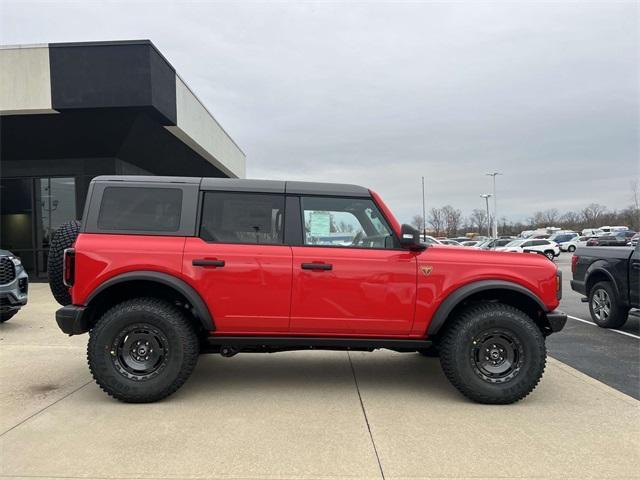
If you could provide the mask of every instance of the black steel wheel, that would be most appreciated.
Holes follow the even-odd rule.
[[[473,339],[470,351],[470,356],[474,371],[480,378],[489,383],[502,383],[510,381],[519,373],[523,362],[524,354],[522,343],[512,332],[506,329],[490,329],[481,333]]]
[[[536,387],[544,371],[546,360],[546,348],[543,334],[533,320],[522,311],[510,305],[489,302],[471,306],[462,311],[445,326],[445,332],[439,344],[440,358],[443,371],[451,383],[465,396],[479,403],[492,404],[507,404],[515,402],[527,396]]]
[[[115,367],[125,377],[133,380],[144,381],[160,373],[166,365],[169,354],[169,342],[166,336],[158,327],[145,323],[125,327],[114,339],[110,353]]]
[[[197,362],[199,351],[199,342],[193,324],[183,311],[170,303],[156,298],[135,298],[116,305],[99,318],[90,333],[87,354],[90,370],[96,382],[107,394],[121,401],[137,403],[153,402],[169,396],[181,387],[191,374]]]

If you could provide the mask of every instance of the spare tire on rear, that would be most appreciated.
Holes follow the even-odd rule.
[[[64,306],[68,305],[72,303],[71,297],[68,288],[64,285],[63,278],[64,267],[63,262],[63,258],[64,250],[71,247],[74,243],[80,231],[80,222],[75,220],[61,225],[56,231],[51,241],[48,259],[48,273],[50,289],[54,297],[58,303]]]

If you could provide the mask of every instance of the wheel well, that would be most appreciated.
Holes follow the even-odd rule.
[[[92,328],[99,317],[112,307],[117,304],[129,299],[143,297],[151,297],[161,299],[173,304],[184,310],[188,318],[192,321],[197,333],[200,334],[204,332],[202,324],[195,313],[193,307],[185,296],[175,289],[165,284],[151,280],[130,280],[117,283],[98,293],[90,302],[87,306],[85,313],[88,319],[90,328]]]
[[[588,297],[591,290],[596,283],[603,281],[611,282],[611,280],[604,272],[600,271],[596,271],[591,274],[588,277],[585,284],[585,292]]]
[[[459,302],[450,312],[447,316],[445,321],[438,333],[436,337],[441,337],[461,311],[473,305],[481,303],[501,303],[509,305],[522,311],[531,318],[545,335],[551,334],[551,329],[546,317],[545,313],[534,299],[524,293],[513,290],[497,288],[479,291],[470,295]]]

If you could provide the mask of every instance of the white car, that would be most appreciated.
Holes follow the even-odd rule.
[[[482,242],[478,241],[463,241],[465,242],[461,242],[461,245],[465,247],[476,248],[478,248],[477,245]]]
[[[502,247],[497,248],[496,251],[513,252],[529,252],[543,254],[550,260],[552,260],[560,254],[560,248],[556,243],[545,239],[517,239]]]
[[[570,241],[561,243],[559,245],[561,251],[574,252],[578,247],[582,247],[586,246],[586,242],[593,236],[579,236],[571,239]]]
[[[561,251],[575,251],[575,245],[573,246],[573,250],[569,250],[569,243],[574,239],[579,237],[578,233],[572,232],[565,232],[561,233],[557,233],[551,236],[548,240],[557,243]]]
[[[433,237],[428,235],[424,235],[420,235],[421,242],[427,245],[439,244],[443,244],[440,241]]]

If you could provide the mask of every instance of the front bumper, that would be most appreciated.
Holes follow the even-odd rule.
[[[0,311],[6,312],[19,309],[23,306],[27,304],[28,298],[28,277],[26,273],[23,269],[10,283],[0,286]]]
[[[61,308],[56,311],[56,321],[60,329],[65,333],[69,335],[76,335],[84,333],[90,329],[85,313],[86,307],[75,305],[69,305]]]
[[[546,316],[549,328],[553,334],[554,333],[560,331],[563,329],[567,321],[567,314],[563,312],[556,310],[547,313]]]

